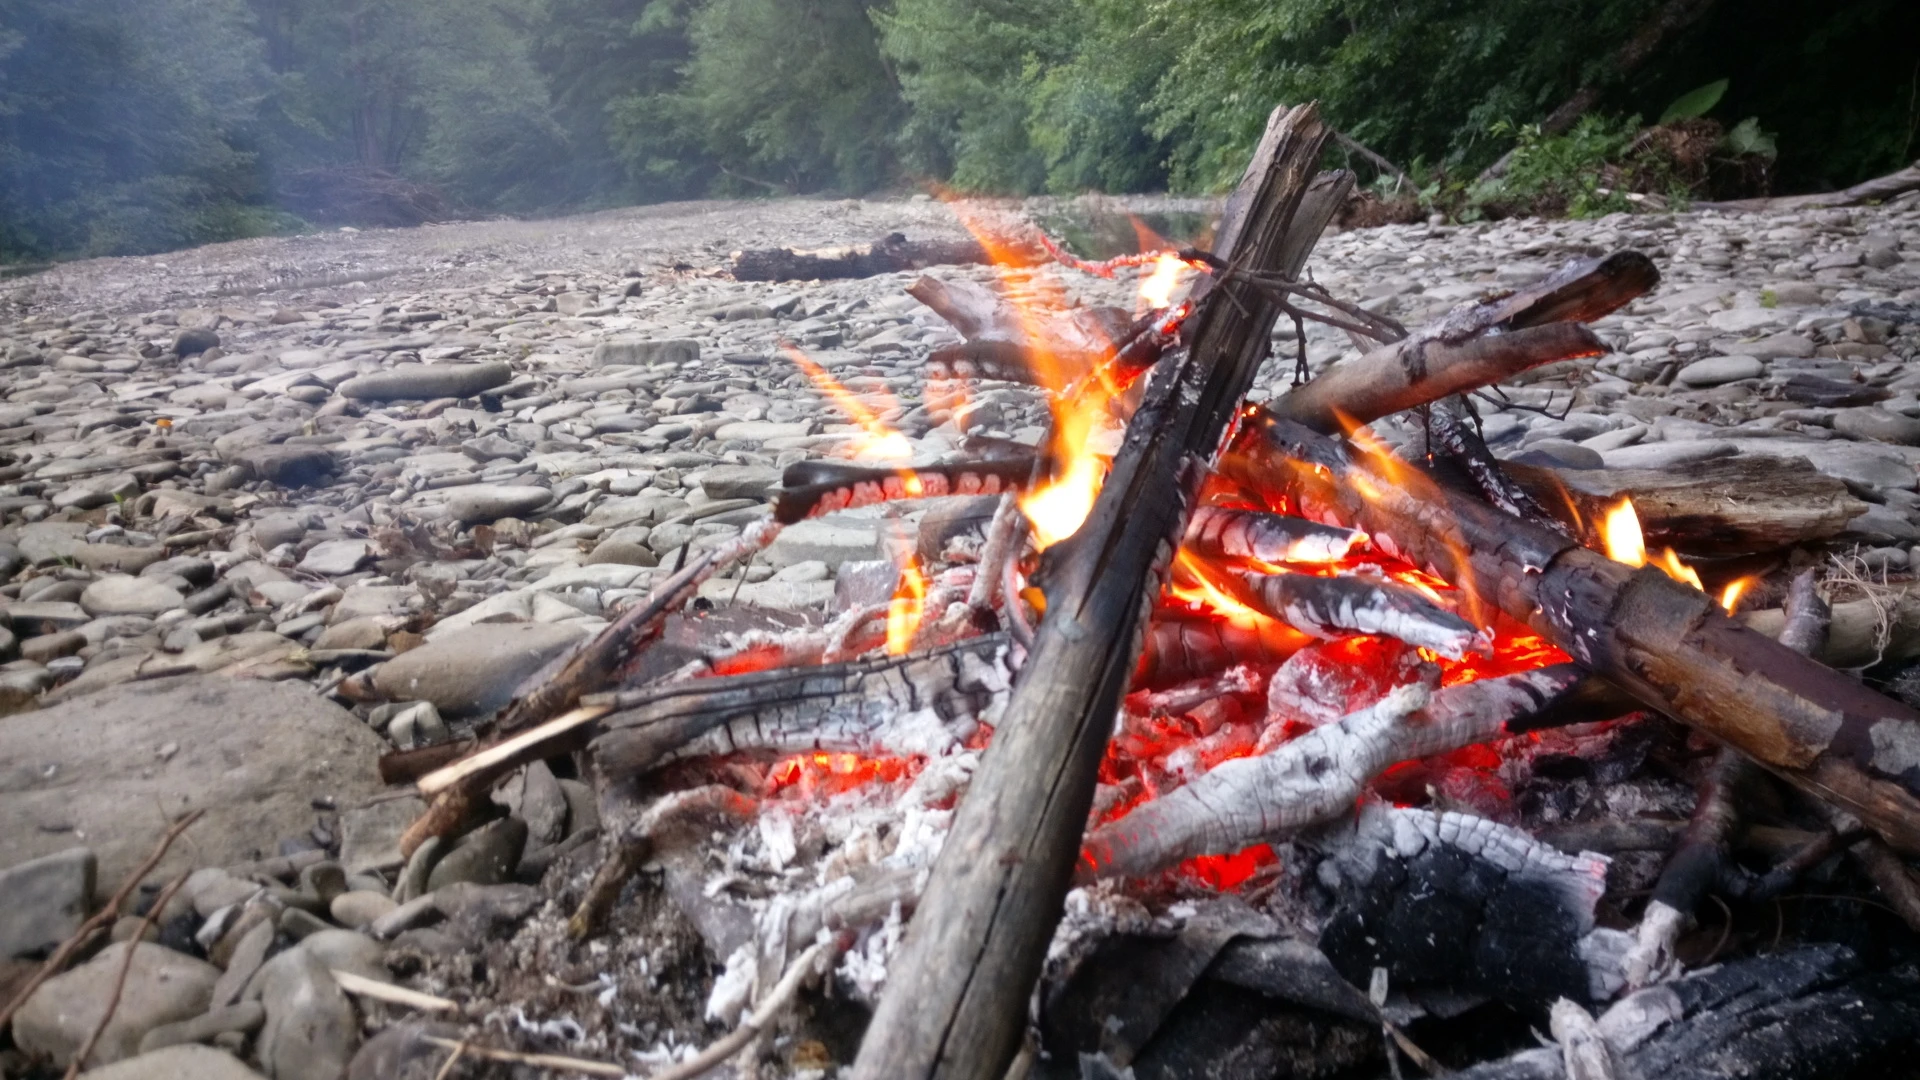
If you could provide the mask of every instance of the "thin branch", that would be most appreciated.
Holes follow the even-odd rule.
[[[121,1000],[137,949],[175,894],[186,882],[188,874],[184,872],[174,878],[162,892],[142,918],[124,953],[105,1007],[98,1021],[79,1050],[70,1061],[63,1080],[75,1080],[111,1021]]]
[[[149,873],[160,863],[175,840],[188,828],[204,815],[205,810],[194,810],[172,824],[158,842],[154,851],[125,879],[105,906],[91,917],[44,962],[41,968],[21,989],[0,1013],[0,1029],[5,1029],[17,1012],[40,985],[63,969],[66,962],[98,931],[114,921],[128,898]]]

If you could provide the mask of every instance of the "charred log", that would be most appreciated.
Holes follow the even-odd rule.
[[[1269,416],[1258,416],[1244,425],[1230,469],[1257,473],[1292,493],[1308,515],[1365,527],[1378,546],[1458,585],[1486,609],[1528,624],[1558,647],[1646,704],[1735,747],[1803,790],[1846,808],[1904,853],[1920,852],[1920,715],[1730,620],[1704,595],[1649,567],[1636,570],[1583,548],[1546,526],[1520,520],[1473,499],[1434,486],[1403,465],[1355,456],[1325,437]]]
[[[1255,560],[1270,564],[1293,563],[1336,563],[1367,543],[1364,533],[1273,513],[1208,506],[1195,508],[1182,541],[1185,549],[1204,557]]]
[[[977,241],[924,240],[912,241],[897,232],[870,244],[805,252],[791,249],[744,250],[734,255],[732,275],[736,281],[820,280],[862,278],[921,269],[931,266],[1000,263],[1004,265],[1036,265],[1049,259],[1045,252],[1034,245],[1011,243],[990,252]]]
[[[696,680],[610,695],[592,703],[615,709],[600,721],[601,734],[590,744],[599,769],[610,777],[644,772],[677,757],[755,751],[790,753],[815,750],[879,755],[930,755],[948,751],[972,735],[979,722],[994,720],[1008,690],[1004,635],[990,635],[919,654]]]
[[[788,467],[782,477],[782,489],[774,502],[774,519],[781,524],[791,524],[812,516],[891,501],[961,495],[993,495],[1025,486],[1034,469],[1032,458],[995,461],[966,462],[911,468],[876,468],[813,460],[798,462]]]
[[[1435,604],[1413,590],[1387,582],[1354,577],[1319,577],[1295,573],[1261,574],[1242,573],[1232,577],[1238,595],[1247,605],[1323,641],[1358,634],[1381,634],[1458,659],[1482,642],[1479,633],[1471,623]]]
[[[1227,760],[1191,783],[1144,805],[1086,837],[1085,870],[1092,876],[1141,876],[1196,855],[1238,851],[1258,841],[1331,819],[1349,810],[1370,780],[1392,764],[1442,753],[1511,733],[1514,721],[1540,710],[1584,676],[1574,665],[1559,665],[1525,673],[1462,684],[1431,694],[1419,683],[1397,689],[1372,706],[1296,738],[1261,756]]]

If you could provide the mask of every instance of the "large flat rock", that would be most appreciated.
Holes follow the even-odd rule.
[[[222,865],[274,854],[280,838],[306,833],[314,823],[313,799],[327,796],[343,807],[356,806],[381,791],[375,762],[385,743],[351,714],[298,684],[191,675],[124,685],[0,721],[0,853],[2,867],[82,844],[97,853],[102,888],[117,884],[148,852],[169,821],[194,808],[208,811],[163,863],[154,880],[190,866]]]

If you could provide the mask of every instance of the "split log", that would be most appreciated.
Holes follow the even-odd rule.
[[[1481,640],[1475,626],[1430,601],[1413,590],[1387,582],[1353,576],[1319,577],[1294,573],[1230,575],[1225,581],[1244,604],[1323,641],[1368,634],[1383,634],[1415,646],[1428,648],[1452,659],[1460,659]]]
[[[1264,755],[1227,760],[1185,786],[1142,805],[1124,817],[1094,831],[1086,839],[1084,877],[1142,876],[1196,855],[1237,852],[1249,845],[1348,813],[1367,783],[1392,764],[1448,752],[1516,732],[1516,722],[1541,710],[1585,677],[1577,665],[1561,664],[1518,674],[1465,683],[1431,694],[1420,683],[1396,689],[1375,705],[1304,734]]]
[[[1621,497],[1631,497],[1649,548],[1670,547],[1694,556],[1731,555],[1778,551],[1835,537],[1869,506],[1851,495],[1842,481],[1819,472],[1805,459],[1736,457],[1688,464],[1684,470],[1552,469],[1508,462],[1501,467],[1547,509],[1578,529],[1590,530]]]
[[[930,266],[998,263],[1027,266],[1045,263],[1050,257],[1036,244],[1013,242],[999,245],[991,252],[977,240],[908,240],[904,234],[895,233],[869,244],[816,250],[766,249],[741,251],[734,255],[732,274],[736,281],[761,281],[853,279],[923,269]]]
[[[1851,811],[1901,852],[1920,853],[1920,714],[1727,618],[1710,598],[1651,567],[1632,568],[1585,549],[1550,527],[1512,517],[1476,500],[1437,487],[1402,462],[1356,455],[1326,437],[1261,412],[1249,417],[1224,471],[1242,480],[1276,485],[1294,496],[1306,516],[1363,527],[1380,548],[1457,585],[1489,613],[1496,610],[1530,626],[1558,647],[1642,702],[1742,751],[1787,782]],[[1467,613],[1484,625],[1488,617]]]
[[[1182,541],[1182,548],[1202,557],[1253,560],[1269,564],[1295,563],[1330,564],[1344,560],[1353,550],[1367,545],[1364,533],[1281,515],[1249,510],[1204,506],[1194,509]]]
[[[947,752],[971,736],[979,723],[996,721],[1011,679],[1006,665],[1007,637],[989,635],[917,654],[703,679],[610,695],[590,701],[616,710],[603,718],[591,747],[599,772],[613,778],[642,772],[679,757],[755,750],[794,753],[816,750],[874,755],[928,755]]]
[[[1268,351],[1275,306],[1252,282],[1202,283],[1206,295],[1187,325],[1188,350],[1170,355],[1155,372],[1089,517],[1073,538],[1047,550],[1047,609],[1006,714],[963,800],[853,1067],[859,1080],[1001,1080],[1021,1041],[1030,996],[1067,891],[1112,721],[1142,646],[1145,620],[1185,521],[1204,464],[1216,451]],[[1275,112],[1223,220],[1220,256],[1249,270],[1295,275],[1327,219],[1296,217],[1327,135],[1313,105]]]
[[[1323,432],[1339,430],[1338,413],[1359,424],[1496,382],[1544,363],[1602,355],[1608,350],[1589,330],[1574,323],[1598,318],[1640,296],[1658,283],[1658,272],[1646,255],[1626,250],[1602,258],[1575,261],[1536,284],[1503,297],[1457,309],[1409,337],[1332,366],[1310,382],[1294,388],[1269,405],[1275,414]]]
[[[1134,687],[1158,688],[1213,674],[1231,665],[1246,664],[1269,666],[1281,663],[1311,641],[1306,635],[1276,620],[1225,620],[1212,614],[1184,615],[1164,611],[1155,613],[1132,683]]]

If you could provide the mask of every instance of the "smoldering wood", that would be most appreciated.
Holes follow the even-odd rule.
[[[1246,621],[1228,620],[1205,614],[1197,615],[1158,611],[1147,630],[1145,643],[1131,685],[1136,688],[1157,688],[1209,675],[1236,664],[1271,666],[1283,661],[1312,639],[1288,626],[1273,620]]]
[[[1253,560],[1269,563],[1336,563],[1367,543],[1365,535],[1354,530],[1320,524],[1300,518],[1258,511],[1208,506],[1195,508],[1181,542],[1184,548],[1201,556]]]
[[[911,468],[869,467],[813,460],[797,462],[786,469],[774,506],[774,521],[787,525],[813,516],[892,501],[971,495],[992,495],[1024,487],[1033,471],[1034,458],[952,463]]]
[[[1375,705],[1313,730],[1259,756],[1227,760],[1186,785],[1138,807],[1124,817],[1091,833],[1085,841],[1087,876],[1144,876],[1196,855],[1230,852],[1334,817],[1350,809],[1369,781],[1393,764],[1455,750],[1511,733],[1514,720],[1538,711],[1585,676],[1574,664],[1555,666],[1462,684],[1430,694],[1419,684],[1398,688]]]
[[[812,750],[897,755],[938,753],[969,737],[982,717],[996,715],[995,698],[1004,701],[1007,690],[1006,637],[995,633],[916,654],[702,679],[613,694],[593,701],[615,710],[601,720],[590,749],[602,774],[618,777],[647,771],[677,757],[755,751],[794,753]]]
[[[1411,589],[1388,582],[1349,576],[1321,577],[1295,573],[1262,574],[1242,573],[1223,576],[1243,603],[1318,639],[1329,640],[1363,634],[1382,634],[1460,660],[1481,641],[1479,631],[1465,619],[1437,605]]]
[[[1501,468],[1560,520],[1590,532],[1620,498],[1631,498],[1649,548],[1670,547],[1698,557],[1771,552],[1830,540],[1846,530],[1847,523],[1869,508],[1849,493],[1843,481],[1825,475],[1801,458],[1734,457],[1691,463],[1683,470],[1558,469],[1507,462]]]
[[[1710,598],[1651,567],[1631,568],[1579,546],[1551,528],[1515,518],[1476,500],[1438,487],[1404,466],[1392,466],[1392,476],[1320,434],[1268,415],[1250,416],[1226,469],[1272,483],[1293,495],[1308,516],[1359,525],[1384,549],[1455,584],[1485,608],[1530,625],[1545,638],[1644,703],[1741,750],[1789,783],[1850,810],[1902,853],[1920,852],[1920,714],[1727,618]],[[1355,490],[1357,475],[1369,490],[1365,499]]]
[[[1021,679],[959,809],[852,1071],[861,1080],[940,1077],[999,1080],[1014,1056],[1025,1025],[1025,1007],[1066,894],[1115,710],[1135,668],[1149,606],[1185,521],[1202,464],[1213,454],[1268,351],[1274,308],[1255,287],[1228,282],[1205,291],[1186,327],[1187,352],[1170,354],[1154,372],[1089,518],[1072,539],[1047,550],[1047,609],[1023,671],[1047,673]],[[1275,112],[1223,220],[1220,255],[1255,271],[1297,271],[1326,220],[1295,221],[1326,135],[1313,106]],[[1295,266],[1286,266],[1281,251],[1290,244]]]
[[[1619,1061],[1636,1076],[1692,1080],[1847,1080],[1856,1076],[1905,1074],[1920,1038],[1920,977],[1910,967],[1873,972],[1844,946],[1821,943],[1735,960],[1622,998],[1598,1018],[1598,1026]],[[1451,1074],[1458,1080],[1569,1080],[1557,1046],[1526,1051]]]
[[[1011,239],[991,253],[976,240],[908,240],[904,234],[895,233],[868,244],[820,250],[769,249],[747,250],[734,254],[732,271],[735,281],[770,281],[853,279],[922,269],[938,265],[998,264],[1003,265],[1037,265],[1048,260],[1045,252],[1036,245]]]

